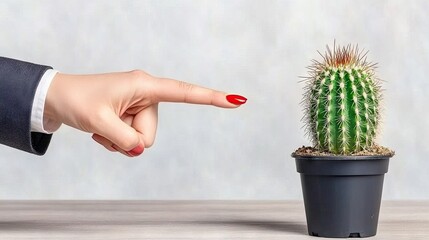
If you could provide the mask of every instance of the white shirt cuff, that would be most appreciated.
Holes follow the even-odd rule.
[[[48,69],[44,74],[41,79],[35,93],[35,97],[33,102],[31,118],[31,132],[38,132],[43,133],[50,134],[58,130],[62,123],[48,119],[44,118],[44,107],[47,94],[50,85],[53,79],[58,71],[52,69]]]

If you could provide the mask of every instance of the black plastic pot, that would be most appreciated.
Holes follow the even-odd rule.
[[[351,237],[368,237],[376,235],[378,222],[379,212],[382,194],[384,175],[388,170],[390,156],[298,156],[294,154],[291,156],[295,158],[297,170],[300,174],[307,221],[308,232],[311,236],[344,238]]]

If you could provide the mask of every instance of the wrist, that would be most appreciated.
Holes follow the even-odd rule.
[[[62,80],[60,80],[62,75],[61,73],[56,73],[56,74],[52,80],[48,89],[46,96],[44,108],[43,121],[44,129],[49,132],[53,132],[55,131],[61,126],[62,122],[59,113],[57,109],[58,101],[57,93],[58,89],[58,82]]]

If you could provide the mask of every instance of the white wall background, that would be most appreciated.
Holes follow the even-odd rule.
[[[244,95],[249,99],[247,104],[236,110],[225,110],[212,107],[166,104],[160,105],[160,121],[156,144],[140,157],[131,159],[107,152],[86,134],[64,126],[55,135],[46,156],[39,157],[0,145],[0,199],[301,199],[300,179],[290,154],[296,148],[309,142],[302,131],[300,102],[303,87],[298,81],[298,76],[305,75],[310,59],[319,57],[315,50],[324,50],[325,44],[332,44],[335,38],[339,44],[356,43],[370,51],[369,58],[379,63],[378,76],[386,81],[384,124],[380,143],[396,150],[397,154],[391,161],[390,170],[385,179],[384,199],[429,199],[429,146],[428,108],[429,96],[429,1],[339,1],[201,1],[59,1],[55,0],[33,1],[0,1],[0,55],[50,65],[65,73],[91,73],[143,69],[155,75],[175,78],[206,86]]]

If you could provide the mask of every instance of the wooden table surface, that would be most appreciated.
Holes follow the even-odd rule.
[[[0,239],[101,239],[256,239],[260,240],[277,239],[324,239],[307,236],[303,203],[299,201],[0,201]],[[429,201],[384,201],[382,205],[377,236],[369,239],[429,239]]]

